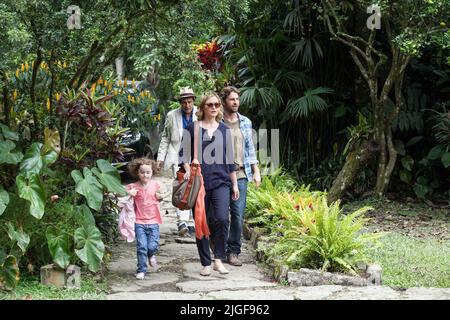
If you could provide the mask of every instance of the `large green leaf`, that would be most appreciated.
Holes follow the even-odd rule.
[[[404,182],[409,184],[411,182],[412,176],[410,172],[402,169],[399,174],[401,180]]]
[[[92,226],[95,227],[96,225],[95,219],[89,207],[84,204],[77,207],[77,212],[81,217],[82,225],[86,227],[87,228]]]
[[[15,257],[9,254],[0,266],[0,281],[4,283],[5,288],[9,290],[13,289],[17,284],[19,280],[19,269],[17,263],[17,261]]]
[[[20,197],[27,200],[31,202],[30,209],[30,214],[39,219],[43,216],[45,208],[45,191],[43,186],[38,175],[34,173],[27,177],[19,174],[16,178],[16,182]]]
[[[12,131],[10,128],[5,125],[0,123],[0,128],[3,134],[3,137],[6,139],[17,141],[19,140],[19,136],[17,132]]]
[[[22,251],[24,254],[29,244],[30,240],[30,239],[29,235],[24,232],[19,230],[15,230],[15,229],[11,222],[7,223],[8,230],[7,232],[10,239],[17,242],[17,244]]]
[[[428,185],[428,178],[427,178],[423,176],[419,176],[417,179],[417,183],[426,186]]]
[[[87,264],[90,271],[95,272],[99,270],[100,266],[103,256],[105,247],[101,239],[101,232],[95,227],[91,226],[91,227],[84,226],[76,229],[74,236],[77,248],[82,248],[80,249],[76,249],[75,252],[80,259]]]
[[[103,200],[103,192],[102,185],[98,181],[92,174],[92,173],[88,168],[83,169],[84,178],[80,171],[74,169],[71,174],[73,178],[76,183],[76,192],[82,194],[86,199],[90,208],[99,211]]]
[[[403,157],[401,160],[401,164],[402,162],[403,167],[409,171],[412,171],[412,166],[413,168],[414,161],[411,156],[407,155],[409,156]]]
[[[41,143],[33,143],[26,152],[23,160],[20,165],[20,169],[22,172],[31,173],[39,173],[43,166],[43,163],[40,154],[41,149],[42,145]]]
[[[405,156],[406,154],[406,152],[404,144],[401,140],[394,140],[394,147],[398,154]]]
[[[416,144],[422,140],[423,140],[424,137],[422,136],[416,136],[412,138],[407,142],[406,146],[408,147]]]
[[[428,159],[431,160],[435,160],[440,159],[444,151],[442,146],[440,145],[436,145],[438,146],[433,147],[429,152],[427,156]]]
[[[42,150],[42,152],[46,154],[52,151],[57,152],[55,153],[59,154],[61,150],[60,139],[59,131],[57,130],[52,130],[48,128],[44,128],[44,134],[45,138],[44,141],[44,146]]]
[[[17,164],[22,160],[23,156],[24,155],[20,152],[10,152],[15,149],[15,145],[12,141],[8,140],[4,140],[6,141],[0,141],[0,165],[1,163],[12,164]]]
[[[418,197],[422,199],[424,199],[426,195],[427,195],[430,190],[431,189],[427,186],[422,184],[416,183],[415,183],[413,187],[413,189],[417,196]]]
[[[335,110],[334,118],[339,118],[343,116],[348,112],[346,111],[352,110],[345,105],[346,104],[341,103],[339,104],[338,104]]]
[[[60,267],[64,269],[70,264],[70,253],[69,248],[70,244],[69,235],[60,232],[54,228],[49,228],[46,233],[47,242],[49,250],[52,256],[54,262]]]
[[[6,208],[9,202],[9,196],[8,192],[4,190],[2,186],[0,186],[0,216],[2,215]]]
[[[450,166],[450,152],[446,152],[442,155],[441,159],[443,166],[446,168]],[[1,211],[0,209],[0,213],[1,215]]]
[[[55,151],[51,150],[46,153],[43,153],[42,150],[43,145],[40,143],[33,143],[27,151],[23,160],[20,165],[20,171],[27,174],[34,173],[39,173],[44,165],[48,165],[54,163],[57,159],[58,155]]]
[[[119,173],[118,173],[117,169],[112,166],[108,161],[101,159],[97,160],[97,161],[97,166],[100,170],[100,172],[97,168],[93,168],[92,171],[99,179],[102,184],[107,188],[109,192],[116,193],[122,196],[126,196],[126,189],[122,186]]]

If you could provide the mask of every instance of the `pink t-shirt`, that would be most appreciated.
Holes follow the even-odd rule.
[[[160,203],[156,197],[156,192],[160,186],[159,182],[154,181],[150,181],[149,185],[145,189],[140,182],[138,182],[127,185],[127,190],[133,189],[137,189],[137,193],[134,199],[134,204],[136,219],[136,224],[162,224],[161,214],[160,207]]]

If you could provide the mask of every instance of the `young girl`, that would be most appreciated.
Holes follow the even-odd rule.
[[[159,201],[162,200],[161,189],[161,185],[157,182],[151,179],[156,163],[152,160],[145,158],[138,158],[129,163],[128,167],[130,174],[134,177],[139,178],[139,181],[128,185],[126,189],[129,195],[133,197],[134,201],[134,206],[136,218],[135,227],[135,232],[137,248],[137,266],[136,279],[143,280],[147,271],[147,259],[149,262],[150,266],[156,269],[156,260],[155,255],[158,249],[160,236],[159,226],[162,222]]]

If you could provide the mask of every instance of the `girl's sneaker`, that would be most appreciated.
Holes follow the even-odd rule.
[[[145,273],[141,272],[140,272],[136,274],[136,279],[140,280],[144,280],[145,278]]]
[[[184,237],[189,231],[188,227],[186,223],[187,222],[182,222],[178,224],[178,233],[180,237]]]
[[[157,268],[157,263],[155,255],[154,255],[150,257],[149,260],[149,264],[156,272]]]

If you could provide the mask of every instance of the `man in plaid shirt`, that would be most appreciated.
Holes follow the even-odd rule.
[[[244,213],[246,205],[247,185],[248,181],[253,181],[258,188],[261,182],[261,178],[252,137],[252,124],[250,119],[238,113],[239,105],[239,90],[231,85],[223,89],[220,94],[224,108],[224,116],[223,121],[231,130],[231,134],[233,142],[234,156],[236,165],[239,191],[240,197],[237,201],[232,200],[230,204],[230,227],[227,244],[227,258],[230,265],[237,266],[243,265],[239,260],[238,256],[241,252],[241,238]]]

